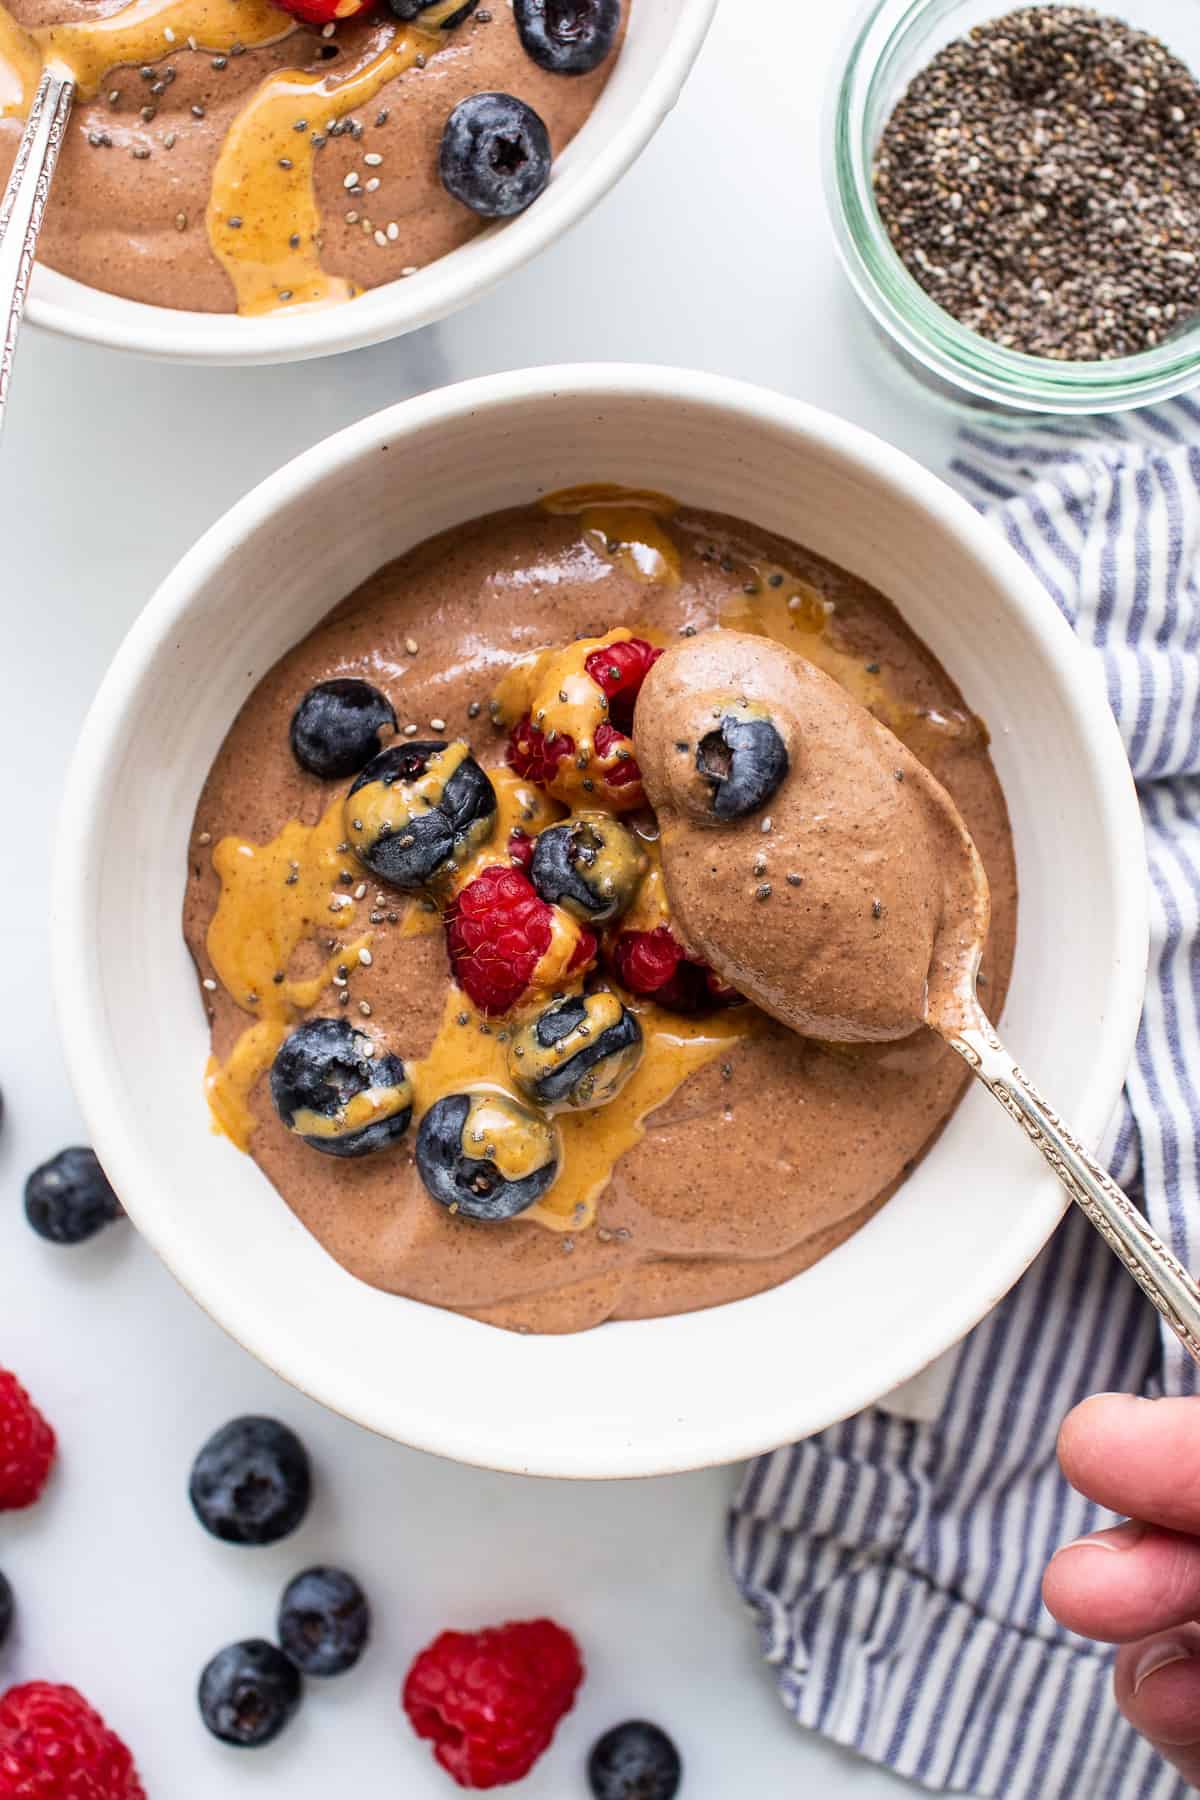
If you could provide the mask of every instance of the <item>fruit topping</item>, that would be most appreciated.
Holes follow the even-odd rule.
[[[612,725],[626,737],[632,733],[635,704],[646,675],[662,655],[663,651],[637,636],[618,640],[591,652],[585,659],[585,670],[601,689],[609,703],[608,715]]]
[[[0,1512],[23,1509],[36,1502],[44,1488],[55,1456],[56,1440],[54,1431],[11,1372],[0,1369]]]
[[[291,16],[305,23],[319,27],[339,24],[365,15],[374,9],[377,0],[274,0],[274,4]]]
[[[443,184],[451,195],[479,215],[490,218],[511,217],[524,211],[544,190],[549,179],[553,152],[547,128],[536,111],[518,98],[504,93],[488,92],[469,95],[454,108],[445,124],[438,163]]]
[[[618,981],[632,994],[649,999],[668,1010],[689,1014],[740,1002],[741,996],[702,961],[689,957],[668,926],[661,925],[650,931],[622,931],[608,947],[608,957]]]
[[[370,1614],[366,1597],[357,1581],[343,1570],[318,1565],[295,1576],[283,1592],[278,1619],[278,1633],[281,1647],[291,1662],[306,1676],[331,1677],[349,1670],[360,1660],[370,1634]]]
[[[360,860],[378,877],[401,891],[414,892],[445,874],[488,838],[493,828],[497,805],[494,787],[464,742],[413,742],[385,750],[364,768],[348,792],[344,810],[346,837]]]
[[[608,813],[588,810],[541,832],[534,843],[530,875],[538,894],[547,902],[558,904],[578,918],[593,924],[607,923],[625,911],[631,903],[648,862],[632,834]]]
[[[534,985],[550,987],[567,975],[583,971],[594,960],[597,946],[594,934],[540,898],[528,878],[512,866],[491,865],[468,883],[448,906],[445,918],[452,973],[478,1009],[489,1016],[507,1012]]]
[[[33,1681],[10,1689],[0,1699],[0,1793],[8,1800],[147,1800],[129,1750],[73,1687]]]
[[[68,1147],[34,1170],[27,1180],[24,1194],[25,1216],[33,1230],[45,1240],[62,1246],[80,1244],[123,1215],[122,1208],[93,1151],[86,1147]]]
[[[548,1619],[537,1619],[473,1632],[444,1631],[417,1656],[406,1675],[401,1702],[416,1734],[433,1742],[435,1759],[461,1787],[478,1791],[521,1781],[549,1746],[558,1722],[571,1708],[585,1671],[574,1637]]]
[[[422,16],[435,6],[443,5],[445,0],[388,0],[389,7],[394,16],[407,23],[421,22],[431,29],[435,22],[441,30],[451,30],[464,22],[475,10],[479,0],[468,0],[445,16],[427,22]]]
[[[316,685],[304,696],[291,720],[289,736],[293,754],[302,768],[323,780],[343,778],[356,773],[381,751],[379,733],[386,728],[394,732],[397,724],[395,712],[385,695],[369,683],[358,678],[337,678]]]
[[[630,735],[635,703],[645,676],[662,652],[621,629],[602,641],[590,640],[542,657],[536,666],[529,709],[512,727],[507,753],[509,764],[520,774],[568,803],[582,800],[584,807],[601,802],[618,811],[634,810],[644,803],[641,778]]]
[[[311,1476],[308,1456],[301,1442],[289,1428],[270,1418],[246,1416],[231,1420],[208,1440],[194,1460],[188,1492],[198,1519],[212,1535],[228,1543],[257,1546],[272,1544],[295,1530],[307,1512],[311,1493]]]
[[[740,819],[760,809],[774,794],[788,774],[789,756],[782,735],[768,718],[730,712],[721,717],[718,727],[703,737],[696,750],[696,769],[712,789],[711,811],[722,821]]]
[[[565,1107],[580,1109],[602,1106],[612,1099],[635,1071],[643,1054],[643,1034],[638,1020],[612,992],[602,990],[554,1002],[514,1034],[509,1046],[509,1069],[515,1083],[529,1099],[546,1108]]]
[[[532,60],[541,67],[555,73],[574,75],[587,73],[598,67],[611,50],[620,22],[621,13],[620,0],[513,0],[514,15],[523,47]]]
[[[602,1736],[593,1747],[588,1760],[588,1781],[594,1800],[675,1800],[682,1778],[682,1762],[674,1743],[657,1725],[634,1719],[614,1727]]]
[[[240,1748],[257,1748],[276,1738],[294,1714],[301,1700],[301,1677],[296,1667],[280,1649],[263,1639],[248,1639],[228,1645],[211,1658],[201,1674],[198,1693],[199,1710],[207,1729],[222,1742]]]
[[[515,867],[528,874],[534,851],[534,839],[519,827],[510,832],[507,847],[510,860]]]
[[[317,1151],[340,1157],[358,1157],[383,1149],[404,1135],[412,1116],[412,1091],[402,1059],[393,1054],[379,1055],[371,1038],[344,1018],[309,1018],[283,1042],[272,1064],[269,1080],[273,1102],[283,1124]]]
[[[559,1172],[559,1146],[556,1131],[546,1119],[506,1094],[490,1091],[450,1094],[438,1100],[422,1118],[416,1145],[416,1166],[431,1197],[464,1218],[489,1222],[513,1218],[544,1196]]]

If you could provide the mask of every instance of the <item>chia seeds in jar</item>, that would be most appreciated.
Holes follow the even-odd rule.
[[[1161,42],[1115,18],[1083,7],[1042,5],[1020,9],[975,28],[940,51],[912,82],[891,113],[877,148],[872,180],[880,216],[897,254],[926,293],[964,327],[1008,349],[1054,360],[1097,362],[1150,350],[1200,315],[1200,82]]]

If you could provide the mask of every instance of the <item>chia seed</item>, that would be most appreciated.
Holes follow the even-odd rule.
[[[873,184],[880,215],[898,255],[927,294],[964,326],[1006,348],[1056,360],[1099,361],[1150,350],[1200,310],[1200,82],[1160,41],[1112,17],[1071,5],[1034,5],[985,23],[945,47],[912,82],[887,121],[876,155]]]

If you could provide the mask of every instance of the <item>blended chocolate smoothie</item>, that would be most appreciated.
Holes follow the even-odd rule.
[[[895,774],[920,765],[945,787],[974,838],[991,884],[992,920],[980,987],[985,1006],[998,1017],[1012,964],[1018,894],[1011,835],[985,732],[945,672],[878,591],[794,544],[656,496],[594,488],[481,520],[423,544],[370,578],[263,678],[235,721],[202,791],[191,840],[184,922],[213,1036],[207,1089],[215,1125],[252,1156],[302,1222],[347,1270],[372,1285],[519,1331],[561,1332],[715,1305],[784,1282],[849,1236],[913,1169],[955,1107],[967,1078],[958,1058],[912,1018],[934,923],[921,917],[919,864],[896,853],[911,820]],[[690,887],[645,795],[663,796],[662,757],[693,765],[697,722],[685,723],[691,653],[726,678],[729,647],[783,646],[834,682],[865,748],[800,831],[790,789],[706,837],[721,875],[704,904],[755,940],[754,971],[787,952],[789,905],[818,950],[825,920],[836,984],[859,995],[822,1038],[802,1036],[735,994],[691,935]],[[515,872],[517,900],[538,868],[541,834],[570,823],[610,906],[587,917],[555,904],[552,941],[518,995],[478,1004],[455,979],[471,895]],[[464,827],[439,891],[399,891],[362,862],[406,745],[420,767],[420,803],[438,830],[463,769],[487,773],[496,801]],[[549,1168],[554,1180],[514,1217],[471,1216],[439,1199],[416,1155],[437,1112],[461,1099],[480,1129],[459,1134],[467,1157],[495,1152],[496,1129],[517,1133],[494,1157],[509,1181]],[[539,1055],[531,1022],[565,1002],[593,1007],[581,1029],[626,1030],[610,1088],[543,1118],[515,1092]],[[270,1070],[312,1019],[349,1021],[379,1078],[336,1122],[281,1112]],[[298,707],[315,685],[350,678],[370,683],[380,696],[379,762],[387,772],[323,780],[301,767],[289,736]],[[819,777],[822,678],[814,698],[766,690],[768,710],[788,705],[794,769]],[[667,648],[630,722],[592,683],[652,658]],[[369,1155],[323,1155],[319,1135],[367,1123],[388,1140]],[[668,986],[646,975],[666,945],[684,958]],[[416,833],[383,840],[402,861]],[[900,971],[894,993],[867,992]]]
[[[456,17],[452,0],[437,0],[409,24],[382,7],[322,29],[305,24],[268,0],[0,0],[0,186],[6,178],[44,63],[67,67],[79,84],[38,249],[44,264],[97,289],[158,306],[253,315],[304,305],[328,305],[416,271],[469,240],[490,221],[450,194],[439,176],[439,152],[446,121],[461,101],[484,92],[512,94],[539,114],[557,156],[586,121],[618,54],[625,16],[608,56],[591,72],[564,75],[541,66],[525,51],[507,0],[441,30],[439,19]]]

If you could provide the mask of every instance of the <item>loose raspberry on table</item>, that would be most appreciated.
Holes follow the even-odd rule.
[[[521,1780],[549,1746],[559,1720],[571,1708],[584,1671],[577,1643],[567,1631],[546,1618],[470,1632],[444,1631],[415,1658],[404,1683],[401,1703],[417,1735],[433,1742],[435,1759],[463,1789],[489,1789]]]
[[[45,1485],[55,1456],[56,1440],[54,1432],[12,1372],[0,1369],[0,1512],[25,1508],[38,1499]]]
[[[12,1688],[0,1698],[0,1795],[5,1800],[147,1800],[129,1750],[74,1688],[35,1681]]]
[[[607,954],[617,980],[632,994],[649,999],[669,1010],[687,1014],[738,1003],[742,997],[702,961],[690,957],[668,927],[662,924],[651,931],[622,930],[609,944]]]
[[[531,986],[539,962],[551,946],[556,910],[540,898],[525,875],[510,865],[490,865],[462,889],[446,911],[445,920],[452,973],[478,1009],[486,1015],[502,1014],[515,1005]],[[593,961],[598,943],[593,932],[581,927],[575,949],[564,973],[578,972]]]

